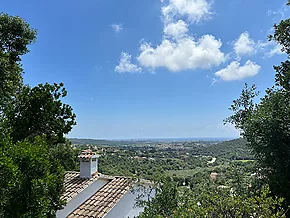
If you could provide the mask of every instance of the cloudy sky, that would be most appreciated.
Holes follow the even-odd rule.
[[[255,84],[262,93],[265,88],[273,85],[274,73],[272,66],[287,58],[282,54],[278,45],[267,41],[267,35],[271,33],[273,24],[284,18],[289,18],[289,12],[284,0],[137,0],[83,0],[41,1],[5,0],[0,2],[1,11],[20,16],[27,20],[38,32],[37,42],[30,47],[31,53],[23,58],[25,82],[34,85],[45,82],[64,82],[68,91],[65,102],[71,104],[77,116],[78,124],[69,135],[70,137],[93,138],[139,138],[192,137],[236,137],[240,134],[232,127],[223,125],[221,121],[231,113],[227,110],[232,100],[238,97],[244,83]]]

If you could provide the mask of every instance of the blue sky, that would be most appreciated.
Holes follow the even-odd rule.
[[[233,1],[223,0],[210,1],[206,0],[94,0],[30,1],[10,0],[0,2],[1,11],[22,17],[38,30],[37,42],[30,47],[31,52],[23,58],[24,76],[25,82],[33,86],[45,82],[64,82],[69,94],[64,101],[72,106],[77,116],[78,124],[69,135],[69,137],[89,138],[134,138],[201,137],[238,137],[238,133],[232,126],[222,126],[222,120],[231,113],[227,110],[233,99],[237,98],[245,82],[251,84],[255,83],[260,91],[273,85],[274,77],[273,65],[277,65],[286,58],[277,45],[267,42],[267,35],[272,32],[272,24],[290,16],[284,0],[237,0]]]

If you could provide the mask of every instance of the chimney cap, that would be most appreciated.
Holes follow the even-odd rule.
[[[79,156],[77,156],[81,159],[85,159],[96,158],[99,156],[97,155],[95,155],[97,154],[90,149],[86,149],[88,150],[83,150]]]

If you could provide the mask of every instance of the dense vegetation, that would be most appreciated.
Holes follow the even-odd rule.
[[[136,142],[135,143],[139,146],[125,146],[122,144],[115,145],[115,147],[98,147],[101,157],[99,161],[99,169],[101,173],[112,175],[123,175],[148,179],[153,179],[157,176],[166,175],[173,176],[176,180],[187,179],[193,175],[200,172],[222,171],[231,166],[230,163],[238,163],[246,165],[252,164],[252,162],[241,162],[237,160],[251,160],[251,156],[246,146],[246,141],[241,138],[235,140],[227,141],[217,144],[214,142],[185,142],[181,143],[173,142],[162,143],[158,142],[151,142],[150,146],[146,145],[142,146]],[[79,146],[77,147],[84,148],[83,146]]]
[[[61,209],[65,202],[61,201],[60,197],[63,191],[64,169],[71,169],[75,168],[74,152],[64,137],[64,135],[70,131],[75,123],[75,116],[70,106],[62,103],[61,98],[65,97],[67,93],[62,83],[58,84],[40,84],[35,87],[31,87],[23,83],[23,71],[21,63],[21,56],[29,52],[28,47],[30,44],[36,41],[36,30],[30,27],[30,25],[20,18],[1,13],[0,16],[0,192],[1,196],[0,201],[0,217],[32,217],[30,218],[54,217],[57,210]]]
[[[285,198],[285,206],[290,205],[290,125],[290,61],[286,60],[278,66],[274,66],[275,73],[275,85],[267,89],[265,95],[260,100],[258,104],[255,104],[255,98],[259,95],[254,85],[250,87],[246,85],[240,97],[234,101],[230,109],[235,113],[225,120],[230,122],[240,129],[243,135],[247,140],[261,170],[259,171],[260,175],[270,187],[273,194]],[[280,44],[283,51],[290,57],[290,19],[286,19],[274,25],[274,34],[269,36],[269,40],[273,40]],[[288,216],[290,217],[290,212]]]

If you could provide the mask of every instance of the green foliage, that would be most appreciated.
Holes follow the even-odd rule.
[[[287,54],[289,57],[290,53],[290,19],[285,19],[287,20],[282,20],[279,24],[275,24],[274,27],[274,34],[269,36],[269,39],[275,41],[281,45],[281,50]],[[290,92],[290,64],[289,60],[284,61],[286,62],[281,62],[281,66],[274,66],[274,68],[276,72],[276,79],[275,77],[276,84],[281,90],[285,91]]]
[[[118,149],[108,148],[105,153],[104,148],[102,154],[99,160],[99,168],[100,172],[106,174],[111,175],[115,175],[136,176],[141,178],[150,179],[154,179],[158,175],[174,170],[178,171],[183,170],[193,170],[197,167],[207,167],[207,160],[212,158],[196,157],[192,155],[183,155],[187,151],[173,152],[165,152],[164,150],[148,151],[141,148],[137,150],[132,150]]]
[[[60,209],[64,203],[60,199],[63,187],[64,172],[58,161],[53,160],[49,155],[48,147],[44,139],[38,138],[37,137],[34,143],[24,142],[18,142],[16,145],[7,140],[0,143],[0,170],[1,174],[0,181],[0,190],[1,194],[0,205],[0,217],[54,217],[56,210]]]
[[[32,29],[22,18],[18,17],[10,16],[7,14],[0,13],[0,115],[2,115],[3,111],[10,103],[12,99],[21,85],[23,80],[22,75],[23,70],[20,63],[21,59],[20,56],[25,54],[29,52],[27,46],[34,42],[36,37],[36,30]]]
[[[252,165],[253,157],[250,155],[249,150],[246,146],[246,140],[241,138],[233,140],[218,143],[200,142],[188,142],[178,143],[177,149],[157,147],[160,142],[151,142],[150,147],[146,146],[142,146],[136,142],[136,146],[124,146],[120,143],[118,147],[96,147],[101,155],[99,162],[99,172],[109,175],[116,175],[131,176],[148,179],[153,179],[158,175],[172,176],[179,184],[183,184],[185,180],[200,172],[206,172],[209,174],[213,171],[220,169],[225,172],[228,167],[230,162],[235,161],[245,161],[243,162],[238,162],[244,166]],[[87,149],[89,146],[79,145],[72,145],[79,149]],[[173,142],[168,142],[170,145],[175,146]],[[214,159],[214,162],[210,163],[209,162]]]
[[[256,193],[248,196],[237,194],[231,189],[225,189],[205,186],[202,192],[198,194],[187,190],[180,194],[182,196],[180,201],[180,205],[174,212],[170,217],[181,217],[188,218],[192,217],[209,218],[214,217],[229,218],[244,217],[251,218],[249,217],[265,218],[284,217],[285,211],[281,208],[282,200],[281,198],[275,198],[269,197],[269,188],[264,188],[261,193]]]
[[[64,170],[61,164],[67,169],[75,168],[75,162],[72,148],[68,144],[62,145],[57,144],[65,142],[64,134],[67,134],[75,124],[75,116],[70,106],[62,103],[60,99],[66,96],[67,93],[62,84],[40,84],[33,88],[23,85],[23,71],[21,63],[21,56],[29,52],[28,46],[36,40],[36,30],[32,29],[23,19],[5,14],[1,13],[0,16],[0,197],[0,217],[19,217],[30,218],[55,217],[55,212],[60,209],[64,203],[59,199],[63,191]]]
[[[6,156],[6,152],[4,153],[3,149],[1,149],[0,158],[0,197],[1,195],[0,202],[0,218],[4,217],[5,211],[8,204],[9,206],[9,202],[11,198],[11,193],[16,185],[18,185],[19,181],[17,179],[17,172],[18,168],[17,166],[10,157]]]
[[[21,56],[29,52],[28,46],[36,40],[36,30],[31,28],[29,24],[19,17],[10,16],[7,14],[0,13],[0,123],[0,131],[5,135],[10,135],[14,142],[23,140],[27,138],[33,140],[35,136],[45,134],[49,144],[55,144],[60,142],[64,142],[64,134],[68,133],[75,124],[75,115],[72,111],[72,108],[68,105],[61,103],[60,98],[65,97],[67,93],[62,84],[40,84],[32,89],[28,86],[23,86],[23,80],[22,76],[23,70],[21,66]]]
[[[290,205],[290,125],[290,63],[288,59],[279,66],[274,67],[276,73],[275,86],[266,90],[266,95],[260,99],[259,104],[254,105],[254,97],[256,97],[255,87],[245,87],[240,98],[234,101],[230,109],[235,113],[231,116],[225,121],[232,123],[241,130],[244,136],[247,140],[252,151],[260,166],[260,171],[261,177],[269,184],[272,194],[285,198],[287,205]],[[274,40],[282,46],[282,51],[286,52],[289,59],[290,51],[290,19],[283,20],[278,24],[274,24],[275,33],[268,38]]]
[[[150,201],[145,201],[143,202],[145,207],[144,211],[140,217],[142,218],[167,217],[171,215],[176,209],[178,205],[177,192],[177,187],[175,183],[168,177],[162,181],[162,180],[155,185],[155,198],[154,198]]]
[[[57,159],[64,168],[67,171],[71,171],[76,170],[79,161],[77,156],[79,155],[79,151],[75,149],[73,149],[68,141],[64,142],[66,143],[60,143],[55,145],[51,147],[50,148],[49,150],[51,157]]]
[[[31,44],[35,40],[36,36],[36,30],[30,28],[30,25],[21,18],[17,16],[10,16],[7,14],[1,13],[0,16],[0,26],[1,38],[0,47],[3,52],[7,52],[11,54],[13,58],[15,58],[16,61],[20,60],[20,55],[23,55],[29,52],[27,45]]]
[[[7,118],[8,126],[11,127],[11,131],[10,135],[14,142],[26,139],[33,140],[35,136],[42,135],[46,136],[47,141],[50,145],[65,142],[64,134],[66,134],[72,130],[72,126],[76,124],[75,119],[75,115],[72,111],[71,106],[62,103],[60,99],[66,96],[67,92],[64,87],[63,83],[51,85],[47,83],[45,84],[39,84],[38,86],[31,88],[28,86],[24,86],[19,94],[13,103],[13,108],[11,108],[7,114]]]
[[[245,129],[245,135],[250,143],[250,145],[254,151],[255,155],[263,170],[262,173],[266,175],[271,188],[274,194],[277,194],[285,198],[290,204],[290,166],[289,162],[290,158],[290,130],[289,126],[290,120],[290,96],[280,90],[268,90],[267,95],[261,99],[261,103],[259,104],[249,120]]]
[[[233,160],[244,160],[253,159],[253,157],[250,150],[247,146],[247,142],[246,139],[242,138],[238,138],[238,139],[231,140],[222,142],[217,144],[210,144],[209,146],[203,147],[202,147],[201,151],[201,155],[207,155],[217,157],[221,157]]]
[[[256,105],[254,103],[254,98],[260,94],[256,90],[256,86],[254,85],[253,84],[250,88],[246,82],[244,89],[242,91],[241,96],[237,99],[233,101],[233,103],[229,109],[230,110],[234,112],[234,114],[224,120],[225,123],[229,123],[234,124],[236,128],[242,131],[247,121],[250,117],[254,110]]]
[[[272,197],[270,195],[269,187],[263,187],[260,191],[251,190],[246,183],[240,182],[245,179],[235,171],[233,171],[233,183],[227,187],[219,187],[214,183],[204,178],[192,190],[184,187],[177,188],[171,180],[165,180],[160,187],[157,184],[157,193],[155,198],[145,204],[145,211],[138,217],[145,218],[174,217],[178,218],[182,217],[186,218],[197,217],[203,218],[222,217],[232,218],[241,217],[249,218],[251,217],[264,218],[285,217],[285,210],[281,207],[283,200],[282,198]],[[240,178],[235,178],[235,173]]]

